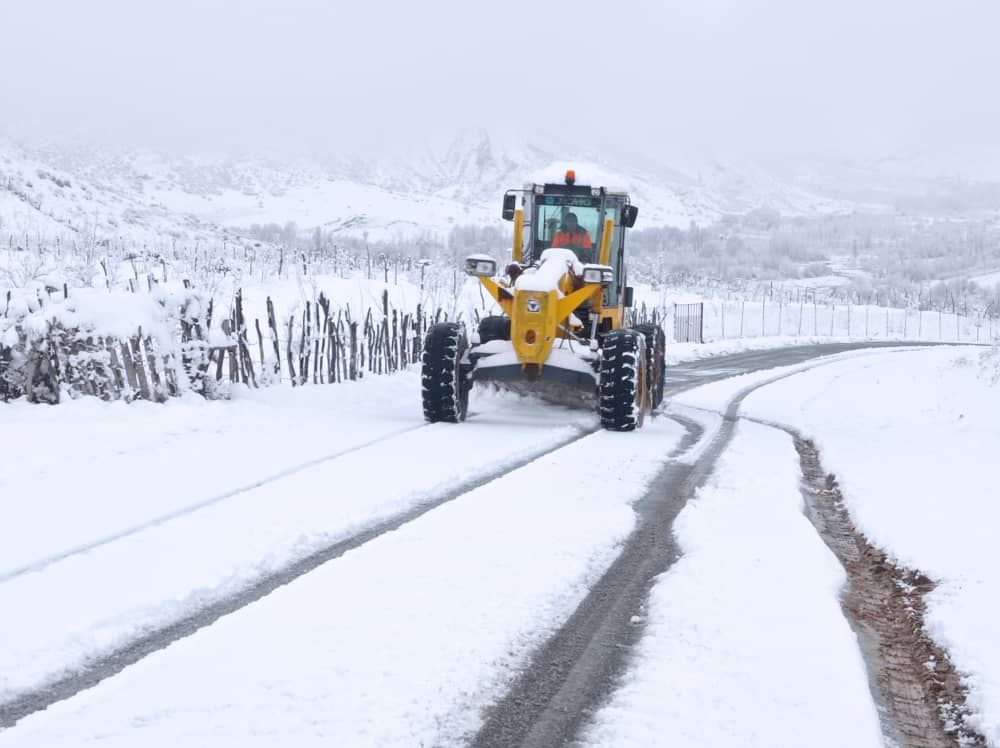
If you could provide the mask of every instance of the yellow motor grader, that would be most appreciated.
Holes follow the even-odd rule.
[[[466,417],[469,393],[474,381],[490,381],[578,402],[595,398],[602,425],[608,430],[631,431],[642,426],[645,415],[661,403],[664,386],[664,333],[657,324],[645,324],[624,328],[625,309],[632,306],[632,288],[627,286],[624,253],[625,230],[634,226],[638,210],[624,193],[576,184],[574,171],[568,171],[563,184],[531,184],[504,194],[502,217],[514,223],[512,260],[499,279],[497,262],[489,255],[472,255],[465,260],[465,273],[476,276],[504,313],[483,318],[468,341],[463,324],[448,321],[428,328],[422,355],[422,399],[425,418],[431,422],[462,422]]]

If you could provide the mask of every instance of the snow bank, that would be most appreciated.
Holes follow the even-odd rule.
[[[802,512],[798,459],[790,439],[782,432],[745,422],[738,425],[735,436],[707,484],[681,512],[673,527],[684,555],[656,582],[648,605],[646,629],[620,686],[585,735],[586,746],[759,746],[763,748],[782,746],[882,746],[879,724],[856,639],[841,610],[838,595],[846,576]]]

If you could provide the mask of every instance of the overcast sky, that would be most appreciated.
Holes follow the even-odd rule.
[[[0,128],[20,137],[99,139],[107,142],[182,149],[273,148],[322,153],[417,142],[472,125],[498,130],[567,132],[576,143],[620,138],[663,156],[703,147],[729,153],[774,153],[789,150],[870,155],[912,146],[1000,145],[1000,4],[995,0],[667,0],[656,2],[524,2],[329,0],[0,0]]]

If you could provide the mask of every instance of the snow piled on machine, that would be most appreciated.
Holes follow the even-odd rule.
[[[561,248],[549,248],[542,253],[538,266],[526,268],[522,274],[516,279],[514,286],[516,290],[546,293],[553,290],[559,291],[559,281],[569,272],[576,276],[583,275],[583,265],[572,250]]]

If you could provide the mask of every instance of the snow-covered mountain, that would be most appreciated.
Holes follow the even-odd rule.
[[[115,152],[91,148],[24,147],[0,140],[0,234],[96,241],[126,237],[145,241],[170,237],[192,240],[234,236],[253,224],[295,222],[302,230],[320,226],[326,231],[383,238],[403,238],[423,234],[445,236],[452,226],[498,222],[500,197],[505,189],[531,181],[559,180],[567,167],[576,169],[579,182],[629,190],[640,209],[641,226],[705,224],[725,215],[767,206],[790,216],[857,209],[860,201],[876,208],[891,203],[892,191],[840,189],[844,176],[825,166],[811,169],[801,163],[776,169],[747,162],[688,159],[682,168],[618,150],[598,152],[539,137],[529,142],[501,138],[481,130],[467,130],[439,146],[381,154],[378,158],[356,155],[310,160],[259,155],[254,157],[208,156],[169,157],[147,151]]]

